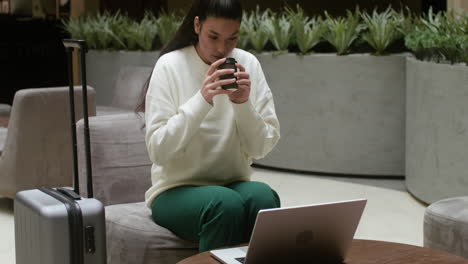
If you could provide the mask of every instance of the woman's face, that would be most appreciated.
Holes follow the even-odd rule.
[[[195,31],[198,35],[199,40],[195,47],[200,58],[206,63],[210,65],[217,60],[225,57],[236,47],[239,35],[240,21],[230,19],[213,17],[209,17],[204,21],[199,21],[199,17],[195,17],[194,23]]]

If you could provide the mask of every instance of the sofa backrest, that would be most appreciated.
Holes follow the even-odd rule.
[[[145,192],[151,185],[151,167],[152,163],[149,158],[146,147],[145,140],[144,118],[143,113],[138,114],[132,113],[124,113],[111,115],[97,116],[89,119],[92,163],[93,187],[94,197],[101,201],[104,205],[108,205],[143,201]],[[79,173],[80,181],[80,192],[82,196],[87,197],[87,193],[86,168],[83,137],[84,129],[83,119],[77,123],[78,145]]]
[[[132,66],[126,66],[121,68],[117,77],[116,82],[114,86],[114,92],[111,106],[113,107],[131,110],[134,110],[139,102],[139,101],[142,96],[142,91],[152,71],[152,67]]]

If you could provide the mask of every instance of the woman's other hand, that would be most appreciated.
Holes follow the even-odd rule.
[[[245,72],[245,68],[240,64],[236,62],[236,65],[239,70],[240,71],[233,74],[237,77],[237,81],[238,89],[228,94],[229,98],[232,102],[236,104],[240,104],[244,103],[249,100],[251,82],[250,79],[249,73]]]

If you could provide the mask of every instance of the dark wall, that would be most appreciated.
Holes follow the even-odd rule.
[[[421,12],[421,0],[327,0],[325,1],[297,0],[242,0],[242,4],[246,10],[253,10],[258,4],[262,9],[269,8],[276,10],[281,9],[287,5],[294,7],[298,4],[305,9],[308,14],[322,14],[326,9],[330,14],[339,15],[344,14],[347,9],[354,9],[358,4],[361,9],[373,10],[376,7],[381,10],[386,8],[390,5],[398,9],[402,5],[407,6],[412,10],[416,12]],[[171,10],[185,9],[189,7],[192,0],[168,0],[168,8]]]
[[[306,10],[310,14],[322,14],[325,10],[329,13],[335,15],[341,15],[345,14],[345,11],[350,9],[353,10],[358,6],[362,9],[372,10],[377,7],[380,10],[386,9],[390,5],[395,8],[398,8],[402,5],[407,6],[412,10],[419,12],[420,8],[419,0],[347,0],[338,0],[316,1],[286,0],[258,0],[256,1],[244,1],[244,5],[246,9],[253,9],[257,4],[261,7],[265,6],[274,9],[281,9],[287,5],[294,7],[298,4]]]
[[[25,88],[33,88],[57,86],[63,86],[67,85],[67,73],[65,52],[60,40],[68,36],[59,29],[60,22],[53,20],[33,19],[25,17],[19,17],[4,15],[0,15],[0,103],[6,103],[11,104],[13,99],[14,94],[17,90]]]
[[[427,13],[428,9],[432,7],[433,11],[436,12],[443,11],[447,10],[447,0],[423,0],[422,3],[422,10]]]
[[[353,9],[358,5],[361,9],[370,10],[376,9],[383,10],[390,6],[396,9],[402,7],[407,7],[416,13],[427,12],[431,6],[435,12],[447,10],[447,0],[328,0],[324,1],[320,0],[241,0],[243,5],[246,10],[254,10],[258,4],[262,10],[268,8],[275,10],[279,10],[287,6],[295,7],[298,3],[309,15],[318,14],[322,14],[325,10],[331,14],[336,15],[343,15],[347,9]],[[136,18],[141,18],[146,10],[152,11],[156,13],[163,9],[172,11],[175,10],[187,10],[190,6],[192,0],[136,0],[132,1],[124,0],[101,0],[101,10],[107,10],[113,12],[120,10],[129,14],[129,16]]]
[[[167,9],[167,1],[173,1],[171,0],[131,0],[133,1],[125,0],[101,0],[101,10],[106,10],[112,13],[116,12],[118,10],[122,11],[127,14],[131,17],[139,19],[144,16],[145,11],[151,11],[154,13],[158,13],[162,9]]]

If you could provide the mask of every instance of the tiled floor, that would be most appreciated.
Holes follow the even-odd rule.
[[[292,206],[313,203],[362,198],[367,198],[368,202],[356,234],[356,238],[383,240],[422,246],[423,217],[425,206],[417,201],[406,191],[403,180],[361,179],[354,179],[338,177],[323,177],[266,170],[257,168],[253,177],[254,180],[266,182],[278,192],[282,200],[282,206]],[[14,245],[14,230],[12,201],[4,198],[0,198],[0,264],[15,264]]]

